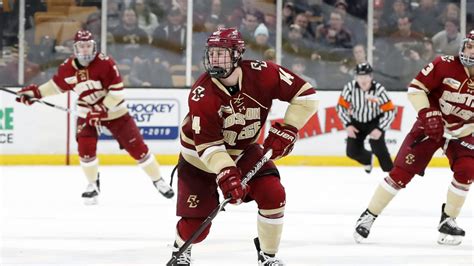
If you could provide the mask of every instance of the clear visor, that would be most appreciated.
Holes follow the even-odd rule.
[[[91,40],[89,41],[79,41],[75,43],[74,44],[74,54],[81,64],[85,64],[86,65],[91,62],[94,58],[96,53],[96,45],[95,41]]]

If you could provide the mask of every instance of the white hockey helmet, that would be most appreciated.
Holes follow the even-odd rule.
[[[470,32],[466,34],[466,37],[462,40],[459,52],[459,57],[462,64],[467,67],[473,67],[474,65],[474,56],[470,56],[469,54],[465,54],[464,51],[467,45],[471,46],[470,47],[474,46],[474,30],[471,30]]]

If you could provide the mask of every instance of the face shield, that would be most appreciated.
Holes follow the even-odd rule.
[[[73,46],[74,52],[75,57],[78,59],[79,63],[83,66],[88,66],[90,62],[94,59],[97,51],[96,44],[94,40],[89,40],[87,41],[79,41],[75,42]]]

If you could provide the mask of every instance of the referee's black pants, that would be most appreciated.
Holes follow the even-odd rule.
[[[381,167],[384,172],[389,172],[393,167],[393,162],[388,151],[385,141],[385,131],[382,131],[382,134],[380,138],[376,140],[374,139],[369,139],[369,143],[373,152],[366,150],[364,146],[364,142],[366,138],[370,133],[373,130],[378,127],[378,119],[375,119],[367,123],[361,123],[357,121],[353,120],[352,125],[360,131],[356,134],[356,139],[347,137],[346,155],[350,158],[355,160],[363,165],[369,165],[371,162],[372,152],[378,159]]]

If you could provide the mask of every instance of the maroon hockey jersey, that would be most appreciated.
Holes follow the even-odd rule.
[[[296,96],[315,94],[315,89],[299,77],[287,69],[271,62],[253,61],[244,60],[236,71],[241,71],[239,82],[239,91],[233,95],[216,79],[212,78],[206,73],[200,76],[193,86],[188,97],[189,112],[186,116],[181,128],[181,138],[182,152],[193,157],[201,157],[207,148],[224,143],[228,153],[235,159],[248,145],[255,142],[268,115],[274,99],[289,102]]]
[[[451,132],[453,136],[465,135],[468,133],[472,133],[474,113],[474,77],[469,77],[468,71],[461,63],[458,56],[442,56],[437,58],[420,71],[410,85],[411,88],[424,90],[428,94],[428,98],[431,106],[435,107],[440,109],[447,129]]]
[[[80,68],[76,63],[73,57],[68,58],[65,62],[60,65],[57,72],[52,79],[61,92],[70,91],[74,91],[78,96],[78,111],[80,115],[84,115],[90,110],[90,106],[102,101],[108,92],[119,94],[123,93],[123,85],[121,76],[113,59],[99,52],[91,63],[86,68]],[[108,112],[111,114],[123,113],[126,108],[124,104],[120,104]]]

